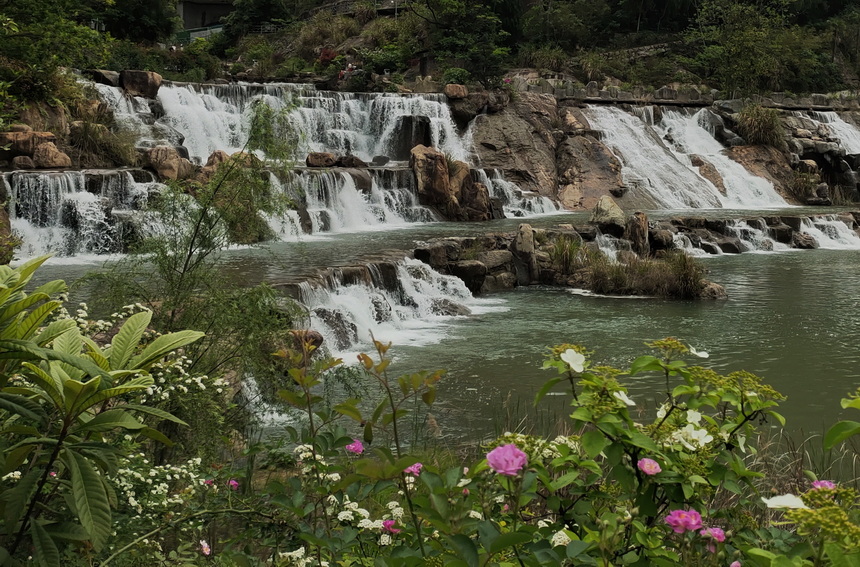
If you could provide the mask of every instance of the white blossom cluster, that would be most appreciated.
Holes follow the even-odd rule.
[[[10,481],[8,480],[16,481],[20,480],[22,475],[21,471],[13,471],[1,477],[0,476],[0,481]]]
[[[108,331],[116,326],[117,323],[130,316],[143,311],[150,311],[150,309],[139,303],[131,304],[125,306],[119,311],[112,314],[108,320],[89,320],[89,309],[87,303],[80,303],[73,316],[65,307],[58,308],[56,312],[56,319],[73,319],[77,325],[84,334],[91,335]],[[144,340],[150,340],[154,337],[152,331],[146,331],[144,334]],[[61,294],[58,299],[64,302],[68,300],[68,294]]]
[[[145,396],[141,399],[141,403],[166,401],[175,395],[187,394],[191,392],[201,392],[213,387],[217,394],[222,394],[228,384],[223,378],[211,379],[206,375],[198,375],[188,372],[193,361],[187,356],[174,354],[174,355],[152,366],[150,372],[154,380],[154,384],[145,390]]]
[[[700,426],[702,419],[702,414],[695,410],[686,410],[684,416],[686,420],[686,425],[675,430],[665,439],[664,444],[680,444],[690,451],[696,451],[703,448],[714,440],[714,436],[710,434],[708,430]],[[657,410],[657,416],[660,420],[665,418],[669,408],[664,404]]]
[[[312,557],[306,556],[306,549],[301,547],[291,552],[283,552],[279,553],[279,560],[278,565],[281,567],[306,567],[310,566],[319,567],[329,567],[329,561],[318,561]]]

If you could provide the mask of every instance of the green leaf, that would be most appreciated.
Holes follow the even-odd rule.
[[[74,433],[79,434],[90,432],[104,433],[119,428],[129,430],[139,430],[146,427],[131,415],[122,409],[112,409],[99,414],[89,421],[75,428]]]
[[[834,543],[829,542],[824,545],[827,557],[830,559],[832,567],[860,567],[860,553],[856,552],[846,554],[844,550],[841,547]]]
[[[129,381],[122,385],[104,389],[96,392],[79,404],[82,409],[85,410],[112,398],[128,393],[146,389],[154,383],[152,377],[147,375],[138,377]]]
[[[824,437],[823,443],[826,450],[830,450],[837,444],[860,432],[860,423],[853,421],[840,421],[828,430]]]
[[[638,431],[633,431],[630,438],[630,443],[635,446],[645,449],[649,451],[655,452],[660,451],[656,444],[651,438],[644,434]]]
[[[111,368],[115,370],[125,368],[135,349],[138,345],[152,317],[151,311],[143,311],[133,315],[127,319],[120,330],[112,340],[109,358]]]
[[[593,458],[600,454],[603,450],[611,442],[599,431],[595,430],[591,430],[582,435],[581,442],[583,448],[589,458]]]
[[[60,567],[60,556],[59,551],[53,539],[40,522],[34,520],[31,524],[30,533],[33,543],[35,560],[40,567]]]
[[[141,354],[136,357],[129,363],[128,368],[139,368],[146,369],[169,353],[194,342],[203,337],[204,333],[196,331],[186,330],[160,336],[149,345],[146,348]]]
[[[632,376],[638,373],[646,371],[662,371],[662,366],[659,359],[651,355],[646,355],[636,358],[631,364],[628,374]]]
[[[591,547],[591,543],[586,541],[574,540],[569,543],[566,548],[566,554],[568,559],[574,559],[580,555],[590,547]]]
[[[111,513],[103,483],[102,478],[93,467],[88,458],[65,448],[63,460],[70,472],[73,497],[78,517],[83,527],[89,535],[95,550],[99,552],[106,542],[112,530]]]
[[[139,431],[141,434],[149,438],[159,442],[169,447],[175,444],[165,435],[161,432],[156,429],[148,427],[145,427]]]
[[[44,345],[53,340],[57,337],[66,332],[71,328],[76,326],[74,320],[70,319],[60,319],[62,320],[53,321],[39,333],[39,335],[34,338],[33,341],[40,345]]]
[[[24,320],[17,324],[17,332],[18,338],[26,339],[31,337],[39,327],[41,327],[47,317],[55,310],[63,304],[58,301],[51,301],[41,305],[29,313]],[[70,329],[76,327],[69,327]]]
[[[562,380],[562,377],[555,377],[546,381],[537,393],[534,400],[534,405],[537,406],[542,398],[557,384]]]
[[[336,412],[341,414],[358,422],[362,422],[363,420],[361,413],[356,406],[359,400],[351,399],[339,404],[335,405],[332,409]]]
[[[23,396],[0,392],[0,408],[7,411],[12,414],[21,416],[33,421],[40,422],[45,418],[45,414],[40,404],[28,398]]]
[[[135,404],[124,404],[121,408],[128,411],[132,411],[150,415],[185,426],[189,426],[186,422],[166,411],[153,407]]]
[[[860,409],[860,397],[855,398],[845,398],[841,400],[841,407],[844,409],[852,408],[855,409]]]
[[[458,557],[464,560],[469,567],[478,567],[479,565],[478,551],[474,541],[465,535],[461,534],[457,534],[449,537],[452,547],[457,551]]]
[[[523,544],[532,540],[531,534],[520,532],[508,532],[500,535],[493,543],[489,551],[494,554],[510,547]]]
[[[5,513],[4,517],[6,533],[11,533],[17,529],[17,524],[25,512],[30,499],[35,489],[43,470],[39,468],[35,468],[17,481],[13,487],[2,492],[2,501],[5,502]]]

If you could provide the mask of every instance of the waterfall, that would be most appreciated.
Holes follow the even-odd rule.
[[[346,284],[337,279],[329,282],[327,287],[314,287],[306,282],[301,284],[301,300],[311,314],[311,326],[325,337],[325,344],[334,356],[355,359],[350,355],[359,350],[371,348],[373,338],[383,342],[393,341],[399,346],[405,345],[418,346],[437,343],[446,337],[450,319],[470,314],[503,310],[501,300],[474,298],[459,278],[440,274],[419,260],[405,259],[396,264],[396,281],[385,283],[382,277],[375,273],[372,283]]]
[[[692,115],[676,110],[664,109],[662,120],[656,127],[664,139],[669,140],[671,146],[682,161],[688,163],[694,154],[713,166],[722,180],[725,190],[725,196],[718,196],[721,206],[725,208],[761,208],[788,207],[787,203],[776,191],[771,183],[765,179],[751,174],[740,164],[725,155],[723,146],[713,137],[713,128],[709,121],[710,110],[702,109]]]
[[[740,240],[742,252],[765,251],[782,251],[791,249],[788,245],[776,241],[769,236],[767,225],[763,219],[756,219],[754,220],[732,220],[726,227],[727,233],[736,237]]]
[[[855,231],[851,229],[834,215],[827,215],[818,217],[806,218],[802,220],[801,231],[813,237],[817,241],[819,248],[825,249],[848,250],[860,249],[860,238]]]
[[[819,123],[824,124],[834,137],[839,139],[841,146],[845,149],[847,154],[860,154],[860,129],[853,125],[846,122],[835,112],[828,112],[810,111],[807,115],[807,117]]]
[[[18,254],[25,258],[51,253],[63,256],[82,254],[100,254],[121,252],[137,231],[138,226],[130,212],[144,207],[148,194],[161,185],[149,180],[138,182],[130,171],[120,170],[105,172],[80,171],[58,172],[15,172],[4,174],[3,178],[9,198],[9,212],[13,230],[23,241]]]
[[[711,255],[708,252],[695,245],[688,235],[680,232],[678,232],[673,234],[673,244],[675,249],[683,251],[689,255],[695,257],[707,257]],[[722,253],[717,246],[712,247],[720,254]]]
[[[463,138],[458,134],[444,96],[439,94],[409,95],[386,93],[344,93],[329,91],[315,91],[312,86],[288,84],[254,85],[196,85],[164,84],[157,95],[165,113],[162,120],[183,135],[190,155],[198,162],[204,162],[212,152],[219,149],[231,153],[240,150],[247,140],[251,103],[261,98],[276,109],[289,109],[289,119],[301,137],[298,150],[300,155],[313,151],[326,151],[341,155],[351,154],[369,162],[375,155],[394,156],[403,153],[399,149],[404,117],[426,117],[429,121],[429,132],[432,144],[455,159],[468,161],[470,152]]]
[[[680,162],[678,155],[664,145],[659,134],[641,119],[618,108],[589,105],[584,111],[592,127],[602,132],[603,140],[622,163],[622,177],[627,184],[647,192],[660,206],[670,209],[703,208],[718,208],[722,206],[721,195],[715,186],[692,168],[685,156],[685,163]]]
[[[632,252],[632,247],[629,241],[616,238],[610,235],[599,233],[596,236],[595,241],[600,251],[612,262],[618,262],[618,252],[624,251],[628,251]]]
[[[476,172],[479,182],[486,186],[491,198],[499,199],[503,206],[504,213],[508,217],[529,217],[557,212],[558,208],[550,199],[536,193],[523,191],[515,184],[504,179],[500,171],[492,168],[489,173],[482,169],[477,169]]]

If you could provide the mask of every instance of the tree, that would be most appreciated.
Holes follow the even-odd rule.
[[[137,42],[152,43],[169,39],[180,26],[180,21],[174,0],[114,0],[113,4],[106,5],[100,17],[104,21],[107,31],[113,36],[120,39],[126,39]]]

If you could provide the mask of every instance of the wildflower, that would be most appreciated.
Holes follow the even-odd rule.
[[[228,481],[228,485],[230,489],[235,491],[239,489],[239,482],[235,479],[231,479]]]
[[[835,489],[836,485],[834,482],[826,480],[819,480],[811,482],[813,489]]]
[[[407,474],[411,474],[416,476],[420,475],[421,471],[423,467],[423,464],[419,462],[412,465],[404,469],[403,472]]]
[[[666,516],[665,521],[672,528],[675,533],[683,533],[687,531],[694,531],[702,528],[702,519],[700,513],[694,510],[673,510]]]
[[[721,528],[715,527],[711,527],[702,529],[699,533],[705,537],[709,537],[720,543],[724,542],[726,538],[725,532]]]
[[[346,510],[338,513],[337,517],[338,521],[347,522],[352,521],[353,519],[353,514],[350,510]]]
[[[638,461],[637,466],[644,474],[651,476],[660,473],[662,470],[659,464],[655,460],[648,458],[643,458]]]
[[[693,410],[688,410],[686,415],[687,417],[687,421],[692,424],[697,425],[701,422],[702,416],[700,412]]]
[[[401,532],[401,529],[395,528],[396,520],[383,520],[382,527],[383,531],[394,534]]]
[[[735,561],[731,563],[729,567],[741,567],[741,565],[742,565],[740,561]]]
[[[566,363],[574,372],[582,372],[584,369],[585,356],[573,349],[568,349],[560,355],[560,359]]]
[[[352,443],[345,446],[346,451],[358,455],[362,454],[364,451],[364,447],[361,441],[355,438]]]
[[[571,538],[569,536],[564,530],[560,530],[553,535],[551,539],[551,543],[553,547],[562,546],[567,546],[571,542]]]
[[[54,471],[50,471],[52,472],[49,472],[49,476],[54,477],[58,476],[56,475],[58,474]]]
[[[783,494],[785,495],[776,496],[772,498],[762,498],[762,500],[768,508],[781,509],[789,508],[790,509],[807,509],[808,507],[800,498],[792,494]]]
[[[206,479],[205,481],[204,479],[204,484],[208,486],[213,486],[214,484],[214,480],[212,479]]]
[[[506,84],[510,84],[511,83],[511,79],[510,78],[506,78],[502,81]]]
[[[709,358],[709,353],[705,351],[697,351],[694,347],[690,346],[689,348],[689,352],[693,355],[697,357],[705,359]]]
[[[201,540],[199,541],[201,553],[206,556],[209,556],[211,553],[211,548],[207,542],[206,540]]]
[[[386,546],[391,544],[392,543],[392,539],[390,535],[386,533],[380,536],[379,543],[380,546]]]
[[[487,458],[488,464],[493,471],[504,476],[516,476],[526,465],[528,461],[527,455],[513,444],[509,444],[497,447],[487,454]]]
[[[618,401],[622,402],[628,406],[636,406],[635,402],[630,399],[625,392],[621,391],[617,391],[612,394]]]

